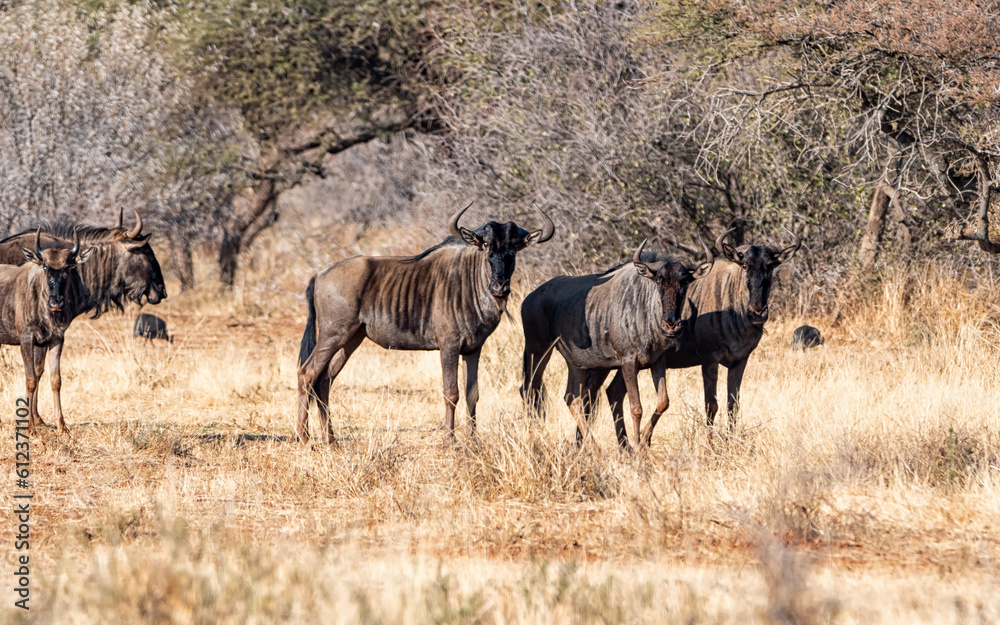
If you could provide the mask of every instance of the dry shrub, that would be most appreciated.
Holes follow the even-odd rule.
[[[120,421],[119,432],[121,437],[134,451],[142,451],[158,455],[167,456],[188,457],[195,444],[192,439],[184,435],[168,424],[153,423],[143,420]]]
[[[850,439],[842,441],[838,454],[839,459],[855,478],[888,486],[894,484],[921,483],[950,492],[956,489],[967,488],[988,471],[991,465],[995,466],[998,458],[996,436],[984,427],[976,428],[970,426],[937,424],[922,432],[899,432],[862,439]]]
[[[405,470],[413,461],[407,447],[400,444],[399,433],[387,427],[379,427],[368,431],[363,438],[342,440],[332,448],[325,450],[316,470],[318,480],[331,489],[335,496],[356,497],[366,496],[378,490],[391,490],[401,486]]]
[[[459,467],[455,470],[475,497],[490,501],[510,498],[528,502],[563,501],[592,501],[613,498],[619,494],[622,485],[615,461],[603,454],[592,443],[578,448],[573,442],[555,439],[536,423],[527,420],[517,423],[508,414],[498,420],[495,427],[485,432],[459,456]]]

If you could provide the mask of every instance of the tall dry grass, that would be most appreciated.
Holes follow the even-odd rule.
[[[742,405],[733,434],[705,430],[698,370],[669,372],[670,408],[659,423],[649,454],[638,457],[618,452],[607,405],[598,408],[593,444],[579,450],[561,393],[566,369],[557,356],[546,373],[546,420],[526,417],[518,393],[522,340],[518,324],[504,321],[483,350],[478,436],[443,449],[439,359],[435,353],[386,352],[367,344],[356,353],[335,384],[330,403],[340,446],[299,446],[293,439],[296,355],[303,317],[295,266],[267,258],[253,264],[239,292],[223,298],[208,290],[173,296],[157,308],[176,335],[173,345],[132,340],[130,318],[115,315],[73,323],[63,361],[63,396],[72,438],[45,433],[34,442],[33,610],[13,610],[11,596],[0,603],[3,623],[363,623],[988,622],[1000,619],[997,529],[1000,518],[1000,402],[997,358],[999,294],[992,286],[973,289],[940,272],[890,279],[842,307],[836,320],[786,317],[773,322],[747,368]],[[0,404],[12,407],[24,384],[16,352],[6,348],[0,360]],[[791,329],[806,320],[824,329],[827,346],[806,352],[790,350]],[[649,376],[641,376],[644,405],[654,404]],[[12,545],[12,522],[1,523],[0,544]],[[1,451],[10,476],[14,450],[8,442]],[[50,413],[51,399],[43,387],[42,415]]]

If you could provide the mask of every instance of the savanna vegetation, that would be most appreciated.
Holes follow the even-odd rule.
[[[167,278],[168,300],[146,309],[167,319],[174,343],[134,341],[129,313],[75,321],[67,334],[62,393],[71,437],[45,432],[34,441],[33,610],[17,610],[5,590],[0,612],[3,623],[259,623],[991,622],[1000,619],[997,560],[1000,399],[996,218],[1000,5],[991,0],[858,2],[517,0],[233,1],[0,0],[0,237],[54,218],[113,225],[121,208],[140,210]],[[519,299],[552,275],[603,270],[627,259],[642,239],[692,259],[729,226],[736,242],[786,244],[794,231],[804,246],[778,274],[766,335],[749,364],[734,433],[706,431],[698,369],[668,372],[671,402],[646,455],[618,452],[606,404],[598,410],[594,443],[578,450],[561,392],[566,371],[558,356],[546,373],[547,419],[528,419],[521,406]],[[478,436],[443,449],[438,355],[360,348],[334,386],[331,403],[339,445],[299,446],[294,439],[296,353],[305,315],[302,293],[312,272],[355,254],[412,254],[442,240],[447,216],[474,199],[469,222],[512,219],[531,229],[537,205],[557,223],[554,241],[519,255],[511,313],[483,350]],[[0,347],[0,424],[7,432],[23,385],[18,351]],[[821,327],[827,345],[804,352],[789,349],[791,331],[802,322]],[[4,566],[12,562],[13,522],[1,522]],[[15,451],[7,444],[0,453],[13,490]],[[644,405],[656,403],[645,373],[641,375]]]

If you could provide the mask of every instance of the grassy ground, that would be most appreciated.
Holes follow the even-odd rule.
[[[505,321],[483,350],[478,438],[444,449],[438,354],[387,352],[368,344],[357,352],[335,384],[331,400],[340,446],[301,446],[293,440],[296,355],[305,313],[296,287],[283,290],[266,281],[229,299],[202,292],[172,297],[156,308],[176,335],[173,344],[133,341],[129,317],[113,315],[73,323],[63,361],[63,396],[71,438],[44,431],[32,444],[31,611],[15,610],[11,574],[4,577],[0,621],[7,623],[630,623],[634,622],[953,623],[1000,621],[1000,372],[995,294],[969,291],[938,277],[919,289],[891,283],[827,331],[827,346],[807,352],[791,351],[788,338],[799,319],[771,322],[744,380],[743,410],[732,435],[709,435],[703,426],[700,374],[695,370],[669,372],[671,406],[657,428],[651,452],[641,459],[618,453],[606,404],[599,409],[594,445],[578,451],[568,411],[559,398],[566,370],[557,356],[547,374],[548,416],[543,422],[524,418],[518,394],[521,343],[519,326]],[[24,392],[17,351],[5,347],[0,363],[0,424],[11,433],[15,398]],[[8,513],[0,523],[4,571],[13,571],[15,522]],[[3,495],[12,502],[14,447],[8,435],[0,451],[8,477]],[[653,406],[650,378],[641,376],[645,405]],[[41,393],[43,417],[52,413],[47,384]]]

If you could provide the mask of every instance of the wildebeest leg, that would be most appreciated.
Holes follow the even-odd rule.
[[[718,371],[719,363],[702,364],[702,370],[705,402],[707,415],[707,426],[712,427],[718,410],[717,393]]]
[[[735,412],[739,404],[739,397],[742,380],[747,362],[749,358],[745,358],[728,368],[727,377],[727,404],[728,428],[730,432],[734,429],[735,421]]]
[[[463,356],[463,361],[465,377],[465,395],[467,407],[469,415],[469,437],[475,436],[476,420],[476,406],[479,397],[478,380],[478,367],[481,350],[478,349],[474,352]]]
[[[642,415],[643,411],[638,386],[638,370],[637,363],[633,360],[627,360],[622,363],[621,371],[628,396],[633,421],[634,441],[633,449],[638,452],[640,443],[640,428]]]
[[[526,345],[523,360],[523,380],[521,390],[521,395],[526,407],[537,415],[541,414],[541,390],[544,371],[554,350],[554,346],[535,344],[530,337],[526,336]]]
[[[37,388],[39,375],[34,354],[35,348],[32,337],[22,338],[21,347],[22,357],[25,370],[26,397],[29,402],[29,432],[34,433],[37,425],[44,425],[38,415],[37,402]]]
[[[589,428],[584,416],[582,406],[587,376],[587,371],[567,363],[568,369],[567,386],[565,396],[565,400],[572,415],[577,424],[576,441],[579,447],[589,433]]]
[[[651,437],[654,429],[661,415],[667,410],[669,403],[666,382],[666,368],[664,360],[660,359],[655,363],[651,369],[651,374],[653,382],[657,392],[657,404],[648,424],[643,430],[641,440],[641,444],[647,447],[651,446]]]
[[[54,410],[54,414],[56,418],[59,432],[64,434],[69,432],[65,424],[61,403],[61,372],[60,368],[61,354],[63,346],[63,341],[57,339],[52,342],[50,354],[51,363],[50,368],[50,383],[53,394]],[[41,360],[44,363],[44,351]]]
[[[332,358],[325,372],[314,383],[319,408],[320,434],[323,443],[330,444],[334,442],[334,436],[331,422],[329,416],[329,398],[331,384],[339,374],[352,354],[363,341],[365,337],[363,330],[359,330]]]
[[[592,425],[593,413],[599,398],[599,391],[607,377],[609,370],[603,369],[592,369],[587,371],[581,404],[582,411],[584,420],[587,424],[589,430]]]
[[[442,367],[442,380],[445,409],[446,443],[453,443],[455,439],[455,411],[459,396],[458,380],[459,348],[455,346],[442,346],[440,351]]]
[[[606,390],[606,394],[612,414],[618,444],[620,448],[624,450],[628,448],[628,442],[627,433],[624,421],[624,399],[626,395],[626,388],[623,376],[619,369]]]
[[[316,382],[324,375],[328,373],[331,360],[359,330],[359,324],[345,329],[344,333],[338,333],[332,336],[320,336],[315,347],[298,371],[298,395],[299,401],[296,428],[296,435],[302,443],[307,443],[310,439],[308,427],[309,405],[311,398],[316,395]]]

